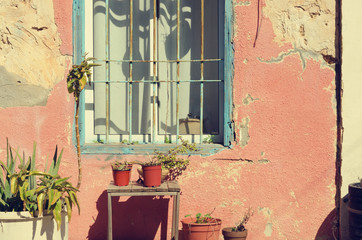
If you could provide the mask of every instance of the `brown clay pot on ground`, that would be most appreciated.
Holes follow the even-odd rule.
[[[248,231],[246,228],[245,231],[240,232],[232,231],[232,227],[227,227],[229,228],[224,228],[222,229],[222,233],[224,237],[224,240],[246,240],[248,232]]]
[[[132,166],[130,165],[128,169],[122,170],[113,170],[113,174],[114,184],[117,186],[127,186],[129,183],[130,177],[130,173]]]
[[[187,218],[181,220],[184,236],[184,240],[218,240],[219,238],[219,234],[221,227],[221,223],[222,223],[221,219],[218,219],[212,218],[209,223],[195,223],[191,218]]]
[[[161,184],[161,165],[158,165],[154,166],[142,166],[143,175],[144,181],[144,186],[149,187],[153,187],[160,186]]]

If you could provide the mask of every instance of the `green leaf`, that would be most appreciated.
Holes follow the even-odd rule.
[[[33,171],[35,170],[36,149],[36,143],[34,140],[33,147],[33,152],[32,156],[30,160],[30,169],[28,170]],[[29,185],[30,189],[32,189],[36,188],[36,183],[35,176],[30,176],[29,179],[30,187]]]
[[[45,193],[40,193],[37,197],[37,201],[39,213],[39,216],[42,216],[43,214],[43,205],[45,197]]]
[[[54,190],[53,192],[54,196],[52,197],[52,201],[48,201],[50,202],[50,205],[54,205],[56,202],[60,201],[60,197],[62,196],[62,193],[57,190]]]
[[[10,181],[11,181],[10,183],[11,189],[11,193],[15,195],[17,193],[18,189],[18,181],[17,177],[13,176],[15,177],[12,177]]]
[[[34,189],[38,194],[40,192],[47,187],[43,186],[39,186],[38,188]]]
[[[87,81],[87,76],[85,73],[81,79],[80,78],[79,85],[79,91],[82,91],[86,85]]]
[[[32,189],[30,190],[29,190],[25,192],[25,196],[26,198],[30,198],[34,196],[36,192],[36,189]]]
[[[28,188],[29,184],[29,182],[24,182],[22,186],[21,184],[19,187],[19,192],[21,200],[25,201],[26,200],[25,197],[25,193]]]
[[[54,189],[48,189],[48,210],[50,210],[51,206],[50,202],[52,202],[55,195],[54,194]]]
[[[53,175],[57,175],[58,173],[61,160],[63,152],[63,151],[62,149],[60,153],[58,158],[57,153],[58,152],[57,145],[56,148],[54,155],[53,160],[50,166],[49,170],[49,174]]]
[[[61,185],[61,184],[69,179],[69,177],[64,178],[60,179],[59,179],[54,182],[55,185]]]
[[[69,196],[68,195],[65,199],[66,206],[68,218],[68,222],[70,222],[71,218],[72,210],[72,204],[71,200]]]
[[[55,220],[57,224],[57,230],[59,231],[61,224],[61,208],[62,210],[61,203],[62,205],[61,201],[58,201],[56,204],[54,209],[53,210],[53,215]]]
[[[80,208],[78,200],[76,195],[75,192],[71,191],[68,192],[68,193],[72,201],[72,202],[76,204],[78,209],[78,214],[80,214]]]
[[[2,204],[4,206],[9,206],[8,203],[7,204],[4,200],[3,201],[1,197],[0,199],[0,204]]]
[[[73,85],[72,84],[68,82],[67,85],[68,93],[73,93],[74,91]]]

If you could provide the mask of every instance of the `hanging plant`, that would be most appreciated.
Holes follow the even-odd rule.
[[[96,59],[92,57],[85,58],[87,54],[85,54],[84,59],[79,65],[73,65],[68,74],[67,79],[67,86],[69,94],[73,93],[75,99],[76,105],[75,124],[77,147],[78,172],[78,179],[77,188],[79,188],[81,184],[82,174],[81,161],[80,140],[79,125],[78,121],[79,117],[79,106],[80,94],[85,87],[88,81],[91,86],[91,74],[92,74],[90,69],[95,66],[100,66],[100,64],[90,63],[88,62]]]

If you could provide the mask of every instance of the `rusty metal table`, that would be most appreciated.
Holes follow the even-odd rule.
[[[172,220],[171,239],[174,240],[178,240],[179,213],[180,191],[180,187],[177,181],[166,181],[162,183],[159,187],[146,187],[136,182],[131,181],[128,186],[115,186],[113,182],[110,183],[107,189],[108,201],[108,240],[112,240],[112,200],[111,202],[112,197],[121,196],[173,196],[173,207]]]

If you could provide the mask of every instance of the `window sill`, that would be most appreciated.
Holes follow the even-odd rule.
[[[137,144],[133,145],[121,144],[107,144],[96,143],[92,144],[86,144],[81,147],[81,154],[91,154],[95,155],[104,154],[132,155],[144,155],[148,153],[152,154],[155,150],[158,151],[166,151],[176,146],[176,144]],[[191,154],[192,155],[210,156],[228,148],[220,144],[197,144],[198,151]]]

